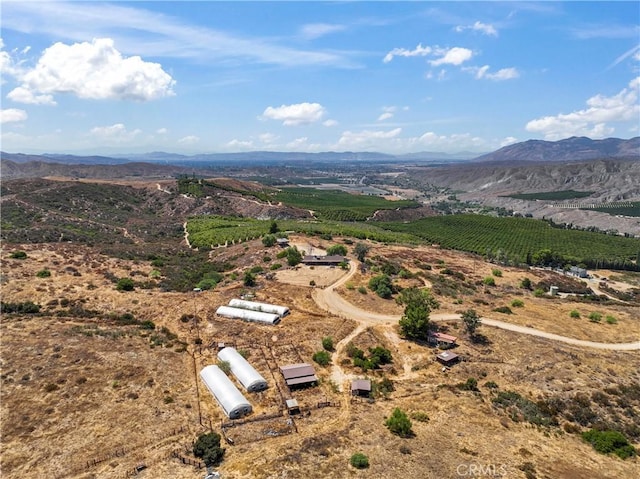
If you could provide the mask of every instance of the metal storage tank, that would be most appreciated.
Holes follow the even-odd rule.
[[[217,353],[219,360],[228,362],[232,373],[248,392],[257,392],[266,389],[268,386],[267,382],[235,348],[230,347],[226,347]]]
[[[221,306],[217,309],[216,314],[226,317],[251,321],[264,323],[274,325],[280,323],[280,317],[278,314],[268,313],[237,308],[226,306]]]
[[[218,366],[211,365],[204,368],[200,371],[200,377],[225,413],[231,419],[236,419],[252,412],[252,406],[244,397],[238,389]]]
[[[251,310],[277,314],[282,318],[287,315],[290,311],[288,307],[258,302],[248,301],[240,299],[231,299],[228,306],[239,308]]]

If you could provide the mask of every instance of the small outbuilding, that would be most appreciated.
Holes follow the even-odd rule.
[[[204,367],[200,372],[200,377],[225,413],[231,419],[236,419],[252,412],[252,406],[228,377],[218,366],[212,365]]]
[[[299,405],[297,400],[295,399],[288,399],[285,401],[288,412],[289,415],[293,415],[301,413]]]
[[[307,363],[299,363],[280,367],[280,370],[288,387],[302,387],[316,385],[318,380],[313,367]]]
[[[289,246],[289,239],[287,238],[277,238],[276,241],[277,245],[284,248]]]
[[[360,396],[369,397],[372,389],[371,385],[371,381],[367,379],[358,379],[351,382],[351,392],[353,396]]]
[[[457,337],[443,333],[438,332],[434,332],[429,335],[429,340],[434,343],[439,344],[443,344],[449,346],[455,346],[457,339]]]
[[[227,306],[220,306],[215,312],[220,316],[236,319],[240,319],[255,322],[273,325],[277,325],[280,321],[280,315],[273,313],[269,313],[238,308]]]
[[[259,302],[250,301],[239,299],[234,299],[229,300],[229,306],[231,307],[256,311],[275,314],[282,318],[289,314],[290,311],[288,307],[282,306]]]
[[[348,260],[344,256],[338,255],[331,255],[321,256],[311,255],[307,255],[302,258],[302,263],[308,265],[316,265],[337,266]]]
[[[445,366],[449,366],[459,361],[460,357],[456,354],[452,352],[448,351],[443,351],[436,356],[438,361],[445,365]]]
[[[267,389],[268,385],[267,382],[253,367],[235,348],[227,347],[218,352],[218,357],[220,361],[225,361],[229,364],[231,372],[248,392],[258,392]]]

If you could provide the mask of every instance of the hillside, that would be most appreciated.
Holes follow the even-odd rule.
[[[640,137],[636,137],[626,140],[615,138],[608,138],[596,141],[586,137],[573,137],[557,141],[529,140],[506,146],[494,152],[477,157],[473,161],[478,162],[559,162],[580,161],[598,159],[640,159]]]

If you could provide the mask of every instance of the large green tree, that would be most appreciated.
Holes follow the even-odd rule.
[[[207,466],[213,466],[218,465],[222,460],[226,449],[220,447],[221,436],[215,432],[211,432],[199,436],[193,447],[193,454],[197,457],[203,459],[203,460]]]
[[[466,330],[471,337],[475,336],[477,329],[481,324],[481,319],[475,310],[471,309],[462,312],[461,318],[465,326]]]
[[[363,243],[358,242],[355,246],[353,251],[357,258],[359,262],[364,262],[366,255],[367,254],[369,250],[369,246]]]
[[[431,294],[429,290],[412,287],[404,289],[398,299],[398,302],[405,305],[404,313],[399,322],[400,329],[403,335],[409,339],[428,340],[429,326],[430,312],[439,307],[439,303]]]

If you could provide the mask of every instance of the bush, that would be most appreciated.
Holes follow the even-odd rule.
[[[351,466],[355,467],[357,469],[364,469],[369,467],[369,461],[367,456],[362,453],[356,453],[351,456],[350,461]]]
[[[533,291],[534,296],[537,297],[541,297],[545,295],[545,291],[543,289],[537,288]]]
[[[322,344],[323,348],[327,351],[333,351],[334,347],[333,338],[329,337],[324,337],[322,340]]]
[[[507,306],[501,306],[503,307],[499,307],[492,310],[495,312],[497,312],[507,314],[513,314],[512,310]]]
[[[332,245],[331,247],[327,248],[326,252],[328,256],[329,255],[335,255],[346,256],[347,252],[346,246],[342,245]]]
[[[330,354],[326,351],[322,350],[315,353],[312,357],[313,361],[322,366],[326,366],[331,363],[331,358]]]
[[[255,286],[256,282],[256,279],[254,274],[250,271],[246,271],[244,275],[243,282],[244,286],[250,287]]]
[[[517,307],[519,308],[524,307],[524,303],[522,300],[516,299],[511,302],[511,306],[513,307]]]
[[[483,280],[483,284],[489,286],[495,286],[495,280],[494,278],[489,276],[490,277],[485,277]]]
[[[579,319],[580,318],[580,314],[579,311],[575,310],[572,310],[569,314],[570,317],[575,319]]]
[[[617,322],[616,318],[615,317],[611,315],[607,315],[605,319],[608,324],[616,324]]]
[[[272,260],[271,256],[265,255],[264,255],[262,259],[263,262],[266,263],[270,262]]]
[[[530,279],[526,277],[521,280],[520,285],[521,288],[531,290],[532,288],[532,283]]]
[[[155,325],[152,321],[148,320],[147,320],[140,322],[140,328],[146,330],[155,330]]]
[[[130,278],[119,278],[116,284],[116,289],[119,291],[132,291],[135,289],[135,285],[134,281]]]
[[[277,241],[275,236],[270,234],[271,235],[267,235],[262,238],[262,242],[265,247],[271,247],[275,245]]]
[[[498,389],[499,386],[493,381],[487,381],[484,386],[490,389]]]
[[[390,417],[385,421],[385,425],[392,433],[397,435],[401,437],[409,437],[413,435],[412,424],[406,413],[399,408],[395,408]]]
[[[424,412],[420,411],[416,411],[412,413],[411,414],[411,419],[421,422],[428,422],[430,419],[428,415]]]
[[[582,438],[593,446],[596,451],[605,454],[613,453],[617,455],[622,459],[628,458],[636,454],[634,447],[630,445],[626,437],[621,433],[617,431],[609,430],[602,431],[593,429],[582,433]]]
[[[15,259],[21,259],[19,260],[25,259],[27,258],[27,254],[25,251],[17,250],[19,251],[15,251],[10,254],[10,258]]]
[[[359,286],[357,290],[360,294],[367,294],[367,290],[366,287],[362,286]]]
[[[194,456],[201,458],[208,467],[217,465],[222,461],[225,451],[220,445],[221,436],[215,432],[211,432],[199,436],[193,447],[193,452]]]
[[[496,277],[502,277],[502,271],[499,269],[492,269],[492,275]]]
[[[592,322],[600,322],[602,318],[602,314],[598,312],[591,312],[589,315],[589,320]]]
[[[387,299],[391,297],[393,293],[393,287],[392,282],[390,276],[386,274],[382,274],[374,277],[370,279],[368,284],[369,288],[373,291],[380,297],[384,299]]]
[[[474,378],[468,378],[466,382],[457,384],[456,387],[461,390],[468,391],[479,391],[479,390],[477,386],[477,380]]]
[[[37,314],[40,310],[41,306],[30,301],[19,303],[10,303],[0,302],[0,313],[6,313]]]
[[[270,270],[274,271],[279,269],[283,266],[282,265],[281,263],[275,263],[270,266]]]
[[[228,375],[231,371],[231,367],[229,362],[228,361],[220,360],[217,363],[217,365],[224,373]]]
[[[43,269],[43,270],[37,272],[36,276],[39,278],[47,278],[51,276],[51,272],[47,269]]]

